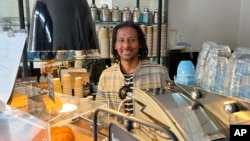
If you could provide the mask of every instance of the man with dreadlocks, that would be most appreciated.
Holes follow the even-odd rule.
[[[127,86],[132,89],[135,87],[140,89],[159,88],[164,88],[167,84],[167,80],[170,80],[169,74],[167,68],[161,65],[151,61],[147,59],[148,52],[148,48],[146,42],[145,36],[140,26],[132,22],[123,22],[115,26],[113,30],[112,43],[112,49],[113,58],[115,63],[110,67],[104,70],[101,75],[99,79],[97,95],[96,96],[96,100],[105,100],[109,103],[109,107],[117,110],[117,105],[122,101],[119,97],[118,93],[123,86]],[[133,114],[133,106],[130,101],[129,103],[125,103],[125,113]]]

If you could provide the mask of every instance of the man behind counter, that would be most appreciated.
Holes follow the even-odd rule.
[[[112,42],[112,50],[113,58],[115,63],[110,67],[104,70],[101,75],[99,79],[98,88],[96,97],[96,101],[105,100],[108,102],[110,108],[117,110],[118,104],[122,101],[118,94],[120,89],[124,86],[128,86],[132,89],[134,87],[142,89],[155,88],[161,88],[167,85],[165,80],[170,80],[167,68],[161,65],[151,61],[147,59],[148,52],[148,48],[146,42],[145,36],[139,25],[135,24],[132,22],[122,22],[115,27],[113,31]],[[129,106],[129,102],[126,107],[125,103],[125,113],[133,113],[133,106]]]

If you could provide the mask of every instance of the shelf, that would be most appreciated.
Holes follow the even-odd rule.
[[[121,23],[122,23],[122,21],[118,22],[109,21],[109,22],[95,21],[95,24],[106,24],[111,25],[111,24],[115,25]],[[145,23],[139,22],[135,24],[142,25],[150,26],[154,25],[158,25],[158,23]],[[163,23],[161,24],[165,24],[167,23]]]
[[[87,57],[80,59],[70,58],[66,59],[68,58],[64,59],[55,59],[45,60],[41,60],[37,58],[36,58],[32,60],[26,60],[29,62],[40,62],[53,61],[57,62],[64,61],[70,61],[85,60],[96,60],[107,59],[111,59],[109,58],[103,58],[96,56],[92,56],[94,57]]]
[[[110,60],[113,58],[102,58],[98,56],[90,56],[92,57],[87,57],[80,59],[71,58],[67,59],[68,58],[64,59],[54,59],[46,60],[42,60],[38,58],[36,58],[32,60],[31,61],[30,59],[26,61],[29,62],[41,62],[52,61],[56,62],[67,61],[71,61],[75,62],[73,61],[84,60]],[[158,57],[156,56],[148,56],[148,59],[155,59]],[[161,58],[167,58],[170,56],[166,55],[165,56],[161,56]]]

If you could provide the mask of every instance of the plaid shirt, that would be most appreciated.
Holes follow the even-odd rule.
[[[98,85],[98,89],[96,97],[96,101],[106,101],[109,103],[109,107],[115,109],[117,109],[118,105],[121,101],[118,94],[121,87],[125,86],[125,78],[122,72],[121,73],[120,64],[117,64],[117,63],[103,71],[100,77]],[[170,80],[170,79],[167,68],[161,65],[156,63],[149,60],[144,60],[140,61],[137,67],[134,72],[133,81],[134,88],[135,87],[140,89],[157,88],[161,88],[167,85],[165,80]]]

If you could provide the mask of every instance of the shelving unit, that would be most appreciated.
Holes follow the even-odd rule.
[[[27,51],[26,53],[27,48],[27,44],[26,43],[25,48],[23,54],[22,62],[23,76],[26,77],[33,74],[32,71],[35,72],[33,68],[33,62],[38,62],[40,61],[28,60],[27,57]],[[157,55],[155,56],[150,56],[150,59],[154,60],[155,62],[160,63],[162,58],[161,53],[161,35],[162,31],[161,28],[162,22],[162,18],[158,18],[158,24],[157,22],[158,27],[157,40]],[[167,23],[167,10],[168,0],[165,0],[165,1],[164,5],[162,0],[158,0],[158,17],[162,17],[162,12],[163,5],[165,6],[164,9],[165,9],[164,14],[165,15],[164,20],[164,24]],[[20,21],[20,28],[25,28],[23,2],[23,0],[18,0],[19,9]],[[90,57],[85,59],[104,59],[106,63],[107,62],[106,60],[111,58],[102,58]],[[136,7],[140,7],[140,0],[136,0]],[[76,61],[76,59],[71,59],[69,60],[54,60],[57,61]],[[164,55],[164,59],[166,59],[168,55],[168,49],[167,51],[166,58]],[[92,3],[95,4],[95,0],[92,0]],[[164,63],[164,65],[168,66],[168,63]],[[27,28],[29,29],[29,25],[26,26],[28,26]],[[39,62],[43,61],[45,60],[42,60]],[[30,71],[29,69],[30,67]]]
[[[158,27],[157,40],[157,63],[161,64],[160,63],[161,57],[161,35],[162,31],[161,28],[162,22],[162,18],[158,18],[158,24],[157,22]],[[162,0],[158,0],[158,17],[162,17]],[[167,18],[167,14],[168,0],[165,0],[164,9],[165,7],[165,16],[164,18],[167,24],[168,21]],[[136,7],[140,7],[140,0],[136,0]],[[95,0],[92,0],[92,4],[95,4]],[[168,49],[167,52],[168,54]],[[113,23],[112,21],[111,23]],[[115,23],[117,23],[116,21]],[[167,57],[167,54],[166,55]]]

